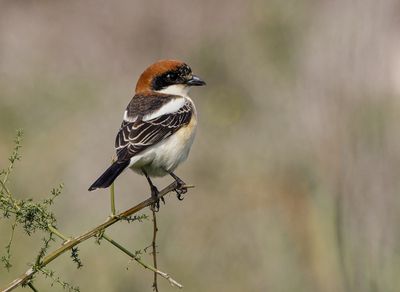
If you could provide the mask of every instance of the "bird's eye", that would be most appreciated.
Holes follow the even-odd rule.
[[[168,80],[174,81],[177,80],[178,76],[176,73],[168,73],[166,76]]]

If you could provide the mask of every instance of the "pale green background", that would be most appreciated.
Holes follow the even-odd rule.
[[[5,167],[16,128],[24,128],[23,158],[12,178],[12,188],[19,197],[44,198],[52,187],[64,181],[65,190],[54,206],[61,232],[74,236],[104,221],[109,214],[108,191],[87,192],[87,188],[108,164],[113,154],[113,142],[125,108],[133,94],[136,79],[146,66],[161,58],[175,58],[184,60],[209,83],[207,87],[194,89],[191,93],[199,111],[199,130],[189,159],[176,173],[196,186],[182,203],[171,195],[159,213],[159,266],[185,285],[184,291],[275,291],[352,291],[400,291],[399,193],[400,147],[399,115],[400,79],[399,2],[393,0],[273,1],[93,1],[0,1],[0,166]],[[79,246],[84,268],[78,271],[68,256],[63,256],[50,265],[63,279],[80,286],[82,291],[151,291],[152,275],[105,242],[99,247],[91,240]],[[39,249],[41,234],[26,238],[19,230],[12,250],[14,267],[10,273],[0,268],[0,288],[25,270]],[[117,208],[122,211],[147,197],[148,187],[144,178],[127,171],[117,181]],[[112,236],[133,250],[147,246],[151,239],[151,221],[141,224],[119,224],[111,229]],[[0,220],[0,248],[6,245],[10,230],[9,221]],[[61,291],[40,278],[35,285],[42,291]],[[177,291],[164,280],[159,280],[160,291]],[[160,187],[172,181],[168,178],[155,181]]]

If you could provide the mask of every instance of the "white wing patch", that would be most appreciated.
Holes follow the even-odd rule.
[[[129,122],[135,122],[137,118],[137,116],[131,117],[128,116],[128,112],[129,111],[125,110],[123,118],[124,121]]]
[[[176,112],[184,105],[186,101],[185,98],[175,98],[177,99],[173,99],[169,102],[164,105],[156,111],[150,114],[145,115],[142,120],[144,121],[148,121],[159,117],[163,115],[172,113]]]

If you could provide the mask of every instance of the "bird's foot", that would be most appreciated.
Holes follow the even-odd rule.
[[[158,212],[160,208],[160,199],[165,205],[165,201],[163,197],[160,198],[158,198],[152,205],[151,203],[150,209],[155,212]],[[159,193],[158,189],[154,186],[151,186],[151,197],[153,198],[157,198],[159,194]]]
[[[188,185],[181,179],[177,176],[171,171],[168,171],[168,172],[175,180],[177,185],[175,189],[173,190],[176,192],[178,200],[182,200],[185,199],[181,196],[186,193],[187,193],[188,188],[192,188],[195,186],[191,185]]]
[[[176,192],[178,200],[180,200],[180,201],[184,199],[182,196],[183,195],[186,193],[187,193],[187,187],[185,183],[185,182],[178,178],[176,179],[177,185],[176,189],[175,187],[175,192]]]

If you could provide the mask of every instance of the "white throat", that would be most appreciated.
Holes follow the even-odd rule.
[[[188,86],[183,84],[179,84],[177,85],[171,85],[161,90],[160,90],[156,92],[167,94],[176,95],[180,96],[187,97],[190,89],[190,86]]]

